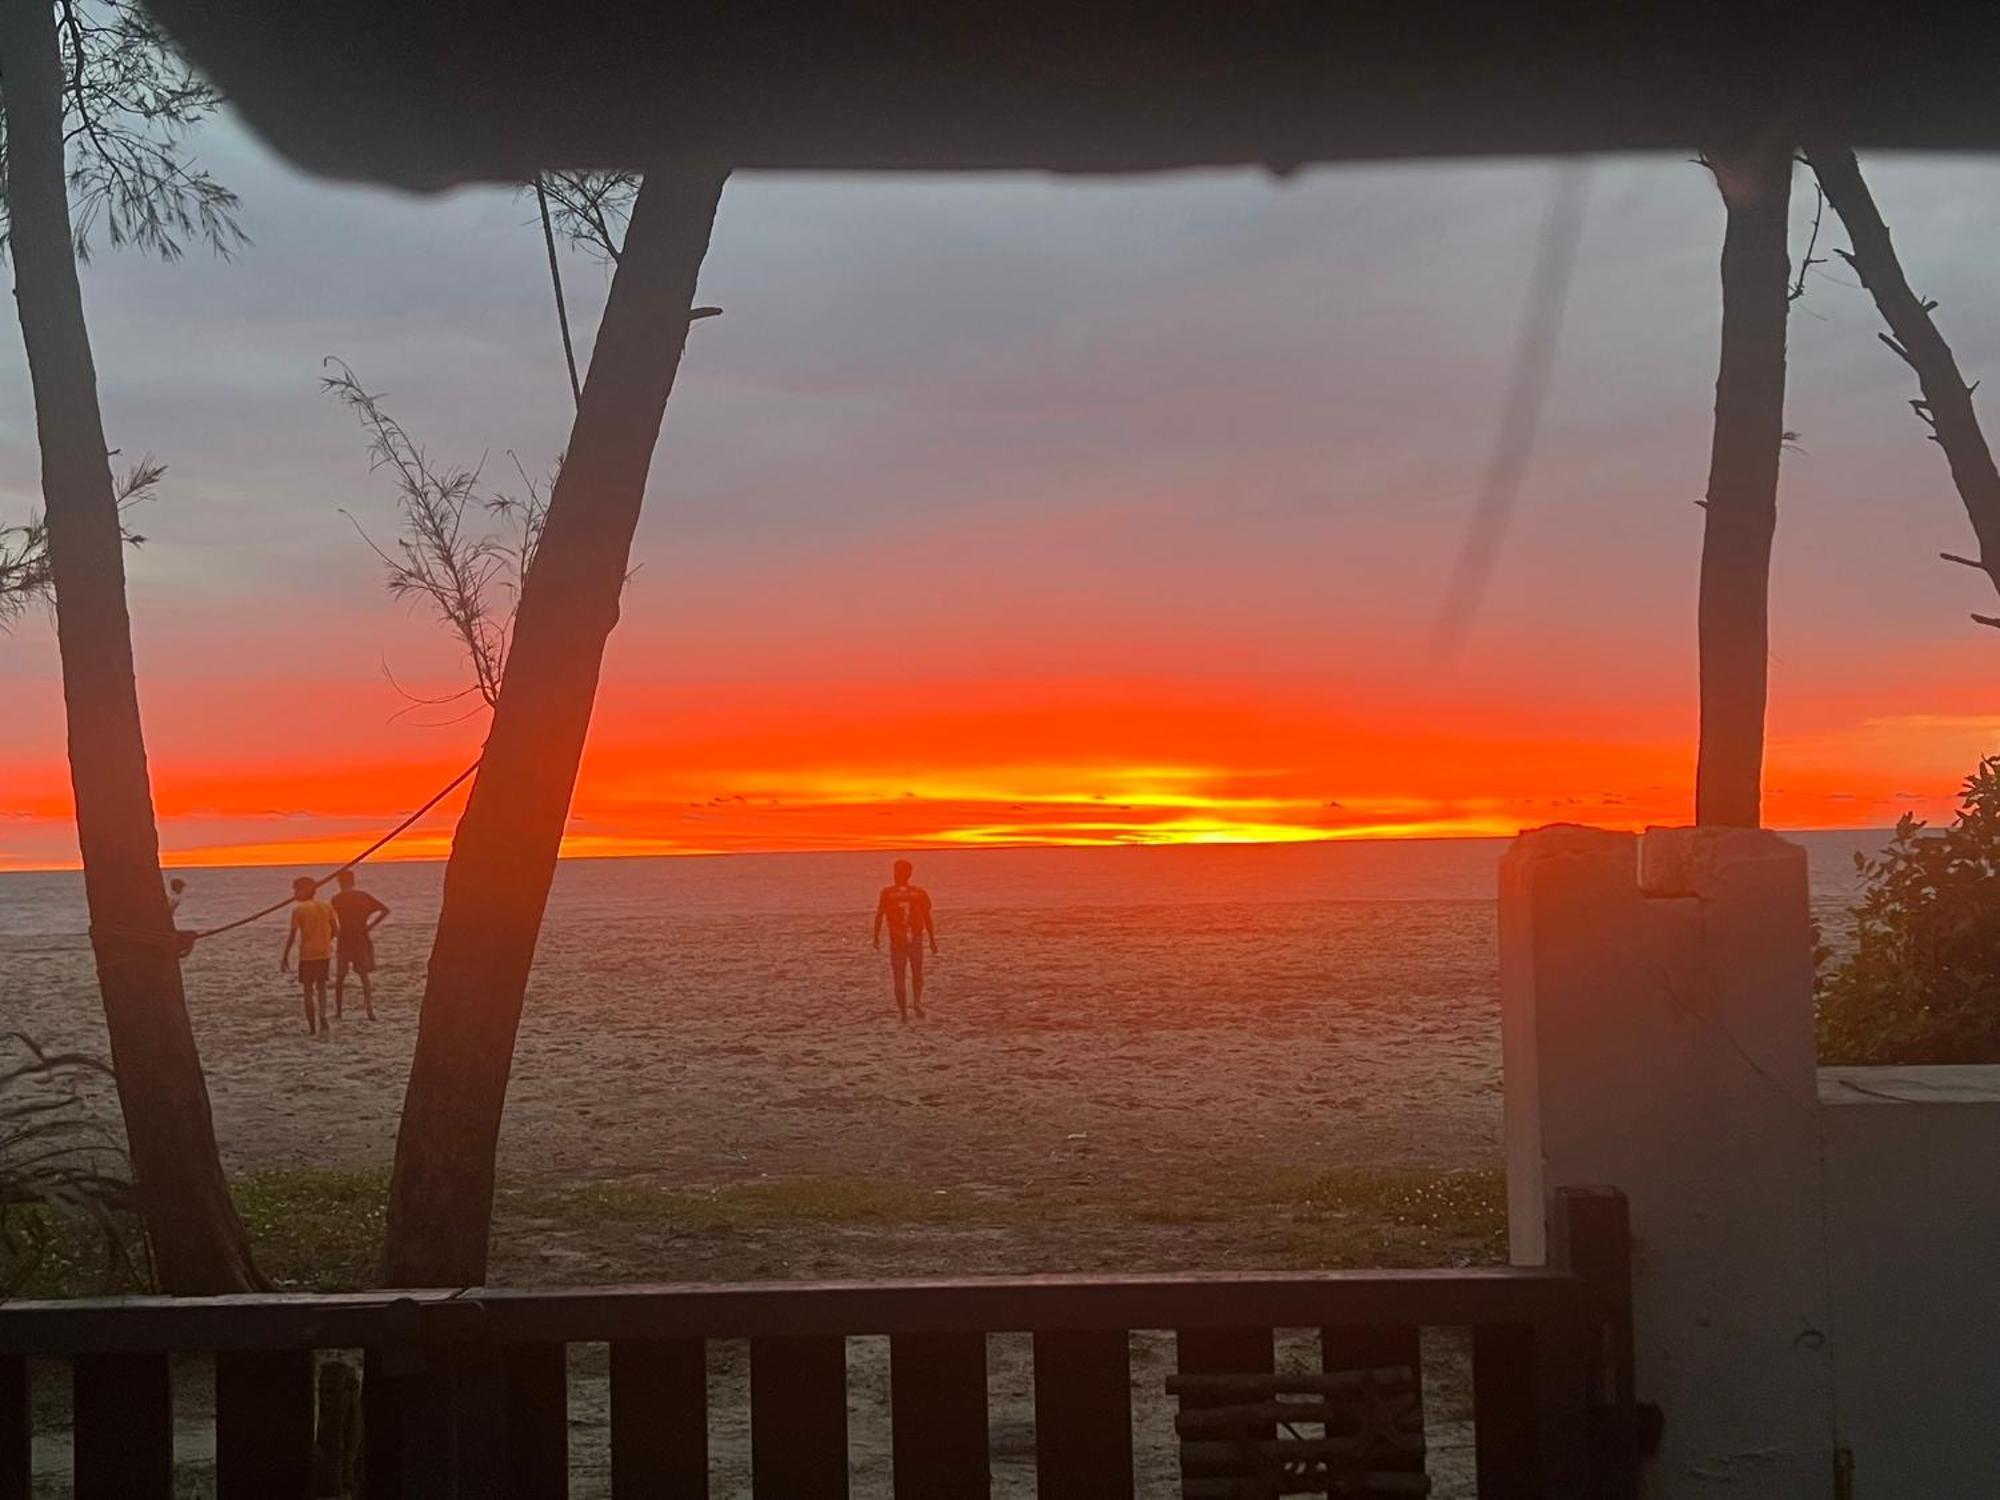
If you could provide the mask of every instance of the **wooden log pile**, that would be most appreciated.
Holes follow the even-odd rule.
[[[1184,1373],[1167,1378],[1166,1390],[1181,1400],[1175,1428],[1180,1440],[1183,1500],[1270,1500],[1293,1495],[1322,1495],[1347,1500],[1396,1500],[1430,1493],[1430,1481],[1422,1471],[1424,1437],[1418,1373],[1407,1365],[1314,1374]]]

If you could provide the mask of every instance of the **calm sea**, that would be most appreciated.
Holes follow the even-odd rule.
[[[1033,912],[1042,931],[1053,914],[1093,915],[1091,938],[1102,945],[1140,934],[1146,947],[1181,924],[1171,913],[1186,908],[1188,925],[1210,935],[1233,920],[1214,910],[1228,907],[1244,937],[1268,941],[1278,929],[1312,922],[1312,911],[1329,903],[1394,903],[1415,907],[1492,902],[1505,841],[1464,839],[1261,845],[930,851],[916,852],[917,882],[931,890],[946,936],[956,915]],[[763,944],[779,941],[787,924],[849,913],[863,927],[893,855],[869,852],[564,861],[559,868],[544,928],[550,935],[596,933],[613,949],[685,939],[738,939],[753,932]],[[28,940],[80,938],[87,924],[80,873],[0,873],[0,952],[41,946]],[[179,921],[190,928],[217,925],[284,896],[293,870],[267,867],[180,870],[191,885]],[[1835,921],[1857,892],[1853,855],[1882,847],[1886,831],[1789,833],[1808,851],[1815,913]],[[370,866],[365,884],[396,908],[398,928],[427,927],[435,918],[444,866],[436,861]]]

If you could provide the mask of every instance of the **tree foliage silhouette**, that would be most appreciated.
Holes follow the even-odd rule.
[[[4,128],[4,229],[34,398],[45,510],[6,539],[16,584],[53,597],[62,670],[72,784],[96,967],[130,1156],[161,1285],[176,1294],[241,1291],[261,1285],[220,1167],[205,1081],[184,1000],[177,940],[163,887],[125,592],[123,514],[105,437],[76,264],[100,231],[107,242],[174,259],[193,241],[225,255],[243,242],[233,196],[188,159],[185,136],[216,103],[130,0],[0,0],[0,128]]]
[[[1949,827],[1934,830],[1908,814],[1900,820],[1888,849],[1878,857],[1855,855],[1865,892],[1854,911],[1854,947],[1822,981],[1818,1015],[1821,1061],[1839,1064],[2000,1063],[2000,758],[1986,758],[1963,784],[1960,809]]]

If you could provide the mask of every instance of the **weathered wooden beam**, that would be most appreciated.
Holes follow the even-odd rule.
[[[1159,1274],[1127,1277],[1091,1275],[734,1284],[658,1284],[547,1291],[498,1288],[344,1295],[274,1294],[197,1299],[152,1297],[12,1302],[0,1307],[0,1351],[30,1355],[261,1348],[419,1347],[483,1341],[497,1343],[940,1332],[1395,1325],[1471,1326],[1532,1321],[1570,1304],[1579,1294],[1579,1279],[1567,1270],[1492,1267],[1453,1270]]]
[[[1114,172],[1429,155],[1690,149],[1705,141],[1747,138],[1784,109],[1794,138],[1810,124],[1862,147],[1993,149],[2000,137],[1981,49],[1937,45],[1959,18],[1941,3],[1870,6],[1833,1],[1809,13],[1716,0],[1624,4],[1339,6],[1316,0],[1020,0],[1007,6],[761,0],[711,7],[576,0],[564,7],[455,0],[150,0],[150,7],[263,138],[310,171],[433,188],[473,179],[528,180],[537,169],[699,161],[750,169],[1043,169]]]

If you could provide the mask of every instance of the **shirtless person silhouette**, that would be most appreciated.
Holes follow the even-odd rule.
[[[913,867],[909,860],[897,860],[893,867],[894,883],[882,890],[873,922],[873,944],[879,952],[885,921],[889,928],[892,975],[899,1017],[907,1022],[906,993],[906,971],[909,976],[915,1015],[924,1018],[924,941],[928,938],[932,954],[938,952],[930,898],[925,891],[910,884]]]

